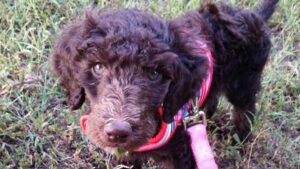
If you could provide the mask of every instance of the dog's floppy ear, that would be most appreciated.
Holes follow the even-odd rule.
[[[169,90],[164,101],[163,108],[164,106],[163,120],[168,123],[172,121],[174,116],[181,107],[193,97],[194,97],[197,91],[199,90],[202,80],[206,75],[206,70],[208,67],[208,63],[206,58],[199,56],[190,56],[185,54],[181,54],[175,64],[174,76],[170,85]]]
[[[81,107],[85,99],[85,93],[79,82],[77,76],[78,78],[79,67],[76,63],[77,56],[79,56],[78,49],[80,42],[80,26],[76,25],[71,25],[65,29],[56,40],[50,59],[51,64],[54,71],[59,77],[64,88],[65,88],[68,99],[67,103],[70,109],[75,110]]]
[[[82,80],[80,77],[80,73],[82,73],[82,66],[85,55],[88,48],[92,47],[98,43],[102,36],[105,36],[105,32],[101,29],[99,27],[97,19],[99,14],[99,10],[89,9],[85,12],[85,16],[82,18],[77,18],[74,23],[64,28],[63,32],[58,36],[56,41],[54,47],[50,60],[54,71],[58,75],[61,80],[62,84],[66,91],[68,98],[68,105],[70,109],[75,110],[81,107],[85,100],[85,91],[82,85]]]
[[[207,72],[209,68],[209,64],[208,59],[203,55],[207,55],[201,44],[206,44],[204,37],[200,36],[202,31],[198,26],[198,22],[193,21],[198,17],[185,17],[175,19],[170,22],[170,29],[174,36],[174,41],[173,48],[179,56],[177,61],[175,64],[175,69],[174,78],[173,78],[166,97],[164,101],[164,109],[163,120],[167,122],[171,122],[174,118],[174,116],[182,106],[195,96],[197,92],[200,88],[203,80],[207,75]],[[196,25],[190,24],[192,23]]]

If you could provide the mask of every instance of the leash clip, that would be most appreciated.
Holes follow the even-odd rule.
[[[197,124],[204,124],[202,125],[207,126],[207,121],[206,116],[204,111],[200,110],[198,110],[193,116],[189,116],[183,119],[183,125],[185,130],[190,127]]]

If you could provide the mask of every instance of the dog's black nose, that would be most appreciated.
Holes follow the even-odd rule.
[[[119,143],[123,143],[127,141],[128,136],[132,133],[132,129],[129,123],[124,121],[113,121],[105,125],[104,130],[105,133],[107,137],[110,142]]]

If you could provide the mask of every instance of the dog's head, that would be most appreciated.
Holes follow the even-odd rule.
[[[54,69],[61,79],[68,96],[68,104],[71,109],[78,109],[86,99],[89,111],[88,118],[85,119],[86,123],[85,134],[95,143],[103,149],[112,148],[119,148],[127,150],[132,150],[144,144],[159,131],[160,119],[170,123],[180,107],[194,96],[199,87],[208,67],[208,61],[200,55],[193,34],[200,34],[201,30],[193,30],[191,24],[187,21],[164,21],[152,15],[135,10],[122,9],[108,12],[91,11],[78,21],[66,28],[58,39],[54,48],[52,59]],[[164,108],[163,119],[159,116],[157,109],[162,104]]]

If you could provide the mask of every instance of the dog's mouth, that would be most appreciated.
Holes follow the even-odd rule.
[[[130,151],[130,152],[135,150],[147,142],[148,141],[135,142],[131,142],[129,141],[125,143],[112,143],[105,141],[105,149],[110,149],[110,150],[112,149],[116,151],[116,150],[129,151]]]

